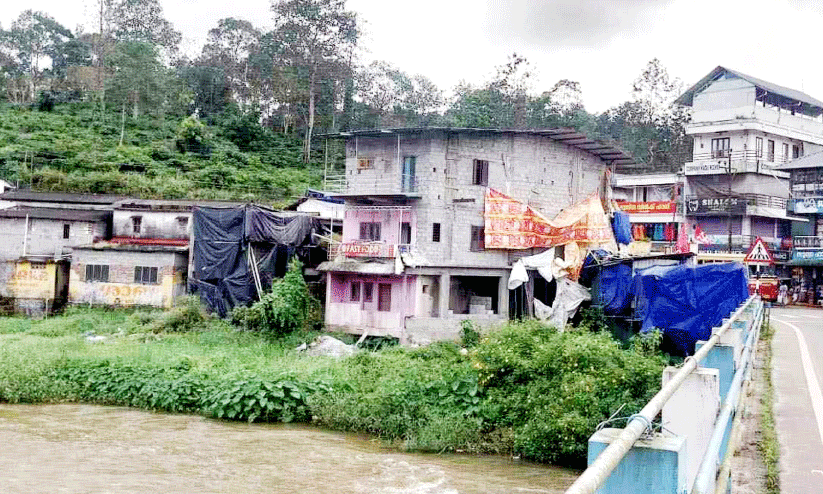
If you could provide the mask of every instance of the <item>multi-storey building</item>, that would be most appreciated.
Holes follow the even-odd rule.
[[[722,67],[717,67],[678,98],[677,103],[692,107],[692,118],[685,131],[694,138],[692,161],[684,163],[686,213],[712,240],[711,244],[701,246],[701,250],[745,252],[755,238],[760,237],[775,251],[782,263],[789,259],[783,239],[791,236],[791,219],[804,220],[786,215],[786,206],[790,193],[787,173],[776,167],[806,154],[823,149],[823,102],[801,92],[783,87]]]
[[[632,158],[614,147],[598,143],[570,129],[531,131],[480,129],[429,128],[356,131],[324,136],[345,140],[345,169],[342,175],[327,174],[326,190],[336,189],[345,202],[342,242],[333,248],[329,260],[318,268],[327,272],[326,325],[353,332],[390,335],[407,340],[454,337],[462,320],[497,321],[509,318],[510,304],[507,282],[513,260],[536,252],[485,249],[484,198],[488,187],[521,201],[550,218],[577,201],[603,189],[605,169],[633,162]]]
[[[792,228],[791,276],[793,292],[797,293],[798,302],[823,304],[823,152],[817,152],[800,158],[780,167],[782,171],[790,173],[792,196],[788,205],[789,212],[807,221],[793,221]]]

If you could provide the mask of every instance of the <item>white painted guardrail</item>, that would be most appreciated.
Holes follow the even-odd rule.
[[[574,483],[567,489],[566,494],[594,494],[606,481],[643,434],[651,429],[651,424],[667,402],[732,327],[738,328],[745,321],[744,333],[747,337],[744,354],[740,360],[730,389],[725,392],[726,398],[716,421],[711,439],[695,482],[695,493],[713,492],[719,465],[725,451],[721,451],[728,432],[728,426],[737,407],[740,387],[756,343],[756,336],[763,319],[764,307],[759,296],[755,295],[747,299],[719,328],[714,328],[712,336],[695,353],[692,357],[686,359],[681,367],[639,413],[632,416],[623,430],[600,454]],[[691,491],[690,486],[677,485],[676,494]],[[647,492],[640,488],[631,492]],[[747,314],[746,320],[742,318],[742,314]]]

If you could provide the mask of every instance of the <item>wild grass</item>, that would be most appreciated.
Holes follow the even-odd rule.
[[[164,326],[157,321],[177,320],[162,311],[141,311],[73,309],[61,316],[35,321],[17,318],[0,318],[0,401],[33,403],[71,401],[124,405],[173,412],[199,413],[212,417],[254,421],[306,421],[338,430],[366,432],[405,449],[424,451],[455,451],[509,453],[548,463],[579,466],[585,462],[586,440],[596,424],[625,402],[628,409],[637,408],[656,392],[665,359],[634,350],[623,350],[609,335],[580,329],[557,333],[554,329],[535,323],[513,324],[482,336],[467,353],[454,343],[438,343],[422,348],[387,347],[377,350],[364,349],[347,358],[311,357],[293,351],[298,345],[313,340],[319,333],[300,329],[285,336],[241,330],[219,319],[206,317],[184,331],[175,324]]]
[[[761,398],[762,416],[761,429],[762,433],[759,447],[766,466],[766,486],[768,494],[779,494],[780,490],[779,479],[779,443],[777,437],[774,415],[774,389],[771,372],[772,366],[772,345],[774,334],[774,328],[765,323],[760,338],[765,341],[766,355],[764,373],[765,383],[764,392]]]

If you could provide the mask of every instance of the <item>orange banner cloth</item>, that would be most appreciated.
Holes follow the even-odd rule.
[[[615,241],[610,223],[596,194],[562,211],[554,219],[550,220],[527,205],[488,187],[485,196],[485,249],[526,249],[538,247],[548,248],[573,242],[586,243],[611,243]]]

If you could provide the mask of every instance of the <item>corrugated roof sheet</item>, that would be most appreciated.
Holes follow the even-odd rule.
[[[17,209],[6,209],[0,210],[0,218],[23,218],[27,217],[37,219],[50,219],[60,221],[78,221],[91,222],[106,221],[111,217],[112,213],[108,211],[82,210],[61,208],[19,208]]]
[[[753,77],[738,71],[726,68],[721,66],[716,66],[710,73],[688,89],[679,97],[674,102],[687,106],[692,106],[694,95],[701,91],[711,83],[723,75],[727,73],[744,80],[763,90],[803,103],[820,110],[817,114],[823,111],[823,102],[803,92],[788,88]]]
[[[52,192],[39,192],[27,190],[12,190],[0,195],[0,199],[11,201],[53,202],[73,203],[80,204],[112,204],[119,200],[125,199],[127,196],[113,195],[79,194]]]
[[[509,129],[475,128],[433,127],[413,127],[411,128],[398,128],[358,130],[317,135],[318,138],[345,138],[357,136],[367,136],[371,137],[406,134],[419,134],[440,132],[444,133],[503,134],[515,134],[543,136],[579,149],[584,150],[599,157],[610,164],[621,165],[633,165],[638,163],[634,157],[614,144],[605,143],[590,138],[586,135],[571,128],[539,129]]]
[[[804,156],[793,160],[789,162],[776,167],[774,169],[783,171],[795,169],[812,168],[818,168],[823,167],[823,151]]]

